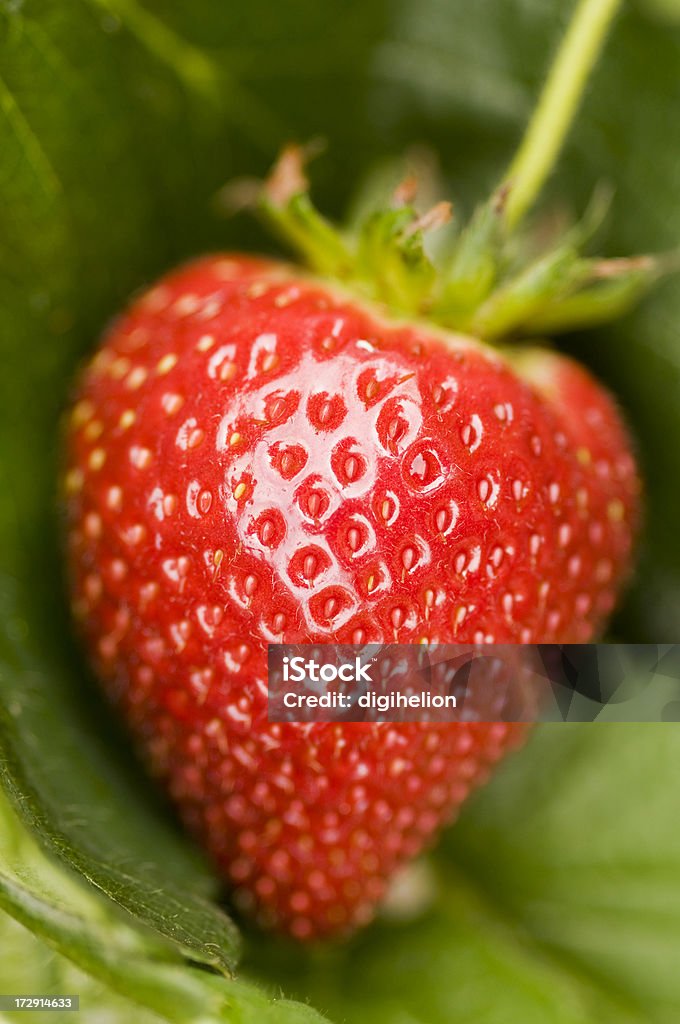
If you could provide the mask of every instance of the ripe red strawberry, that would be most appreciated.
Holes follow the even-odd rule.
[[[204,258],[166,277],[115,323],[80,383],[71,418],[67,477],[68,533],[75,608],[99,674],[130,724],[155,773],[165,781],[187,825],[202,841],[235,888],[240,905],[253,909],[261,921],[302,938],[328,935],[368,921],[396,867],[417,854],[518,737],[520,728],[505,724],[268,724],[266,705],[266,643],[336,641],[586,642],[601,631],[627,571],[638,514],[639,484],[626,433],[611,398],[584,370],[562,356],[532,349],[504,354],[470,338],[414,323],[390,321],[374,308],[282,264],[233,255]]]
[[[452,241],[437,270],[426,252],[424,234],[449,218],[447,203],[418,216],[411,180],[346,236],[324,220],[310,204],[298,149],[287,149],[259,200],[268,219],[301,251],[316,278],[285,265],[236,255],[210,257],[173,273],[145,295],[113,327],[80,382],[68,440],[67,511],[74,606],[97,670],[129,722],[143,753],[236,891],[237,900],[265,923],[303,939],[343,932],[369,919],[395,869],[420,851],[507,749],[521,737],[520,727],[501,723],[268,723],[266,650],[268,642],[585,642],[601,632],[627,572],[638,519],[639,484],[628,438],[611,398],[584,370],[561,356],[536,348],[494,349],[484,342],[549,334],[619,315],[660,272],[658,258],[598,260],[579,254],[593,224],[577,226],[558,238],[518,236],[517,228],[552,165],[617,5],[584,0],[577,8],[532,121],[503,186]]]

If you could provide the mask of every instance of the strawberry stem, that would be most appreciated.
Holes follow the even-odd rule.
[[[344,231],[321,215],[310,199],[304,165],[308,152],[296,145],[286,147],[260,191],[257,207],[261,215],[316,273],[335,278],[363,297],[381,302],[395,315],[426,318],[450,330],[463,331],[491,342],[578,329],[617,318],[634,306],[661,276],[678,271],[679,255],[649,256],[602,261],[582,253],[606,213],[610,196],[599,190],[581,222],[562,229],[561,234],[514,230],[532,205],[555,164],[580,103],[589,76],[601,52],[607,32],[623,0],[579,0],[520,146],[500,186],[475,212],[468,223],[441,233],[441,244],[434,250],[427,237],[433,230],[447,226],[451,216],[451,204],[441,201],[424,212],[416,206],[418,181],[408,175],[398,187]]]
[[[598,60],[609,28],[621,4],[621,0],[579,0],[570,25],[562,41],[523,139],[504,179],[510,189],[504,211],[505,227],[509,230],[515,228],[532,205],[554,166],[579,106],[590,74]]]

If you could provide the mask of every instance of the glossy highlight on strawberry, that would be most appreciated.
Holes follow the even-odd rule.
[[[519,725],[269,724],[266,703],[266,644],[273,642],[586,642],[600,635],[629,569],[641,490],[626,431],[610,396],[579,365],[543,349],[494,349],[478,341],[417,322],[391,321],[384,311],[283,263],[230,254],[204,258],[170,274],[140,298],[112,327],[81,379],[70,419],[65,494],[74,611],[99,676],[132,728],[141,751],[232,886],[237,903],[264,924],[305,940],[345,932],[370,919],[394,871],[428,845],[498,758],[522,737]]]

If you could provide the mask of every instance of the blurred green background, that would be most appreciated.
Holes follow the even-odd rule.
[[[8,812],[0,833],[0,867],[17,885],[0,902],[18,916],[17,901],[30,900],[35,938],[18,925],[0,920],[0,943],[15,954],[0,960],[0,991],[75,989],[89,992],[88,1021],[146,1020],[128,999],[153,1007],[157,1019],[194,1019],[178,994],[175,1013],[154,994],[153,964],[162,959],[208,1020],[320,1020],[311,1009],[270,1003],[260,992],[294,994],[334,1019],[405,1024],[540,1022],[674,1022],[680,1019],[680,830],[678,816],[680,734],[674,725],[546,727],[467,811],[434,860],[434,908],[415,921],[375,926],[348,948],[306,955],[247,934],[242,981],[217,980],[190,965],[201,962],[225,971],[238,955],[235,929],[213,901],[215,883],[129,760],[72,647],[61,586],[54,505],[59,417],[75,367],[128,295],[177,261],[210,248],[273,249],[249,218],[225,219],[215,198],[221,186],[235,176],[265,173],[283,142],[323,136],[328,150],[314,165],[315,192],[322,207],[338,215],[374,164],[423,143],[438,153],[445,185],[463,214],[496,183],[514,149],[572,5],[561,0],[275,0],[167,2],[124,0],[0,0],[0,769],[23,826]],[[580,212],[599,181],[617,186],[601,249],[609,255],[674,248],[680,233],[680,1],[628,0],[544,202]],[[674,642],[680,617],[680,287],[671,278],[625,322],[563,341],[612,386],[633,426],[647,483],[647,518],[637,579],[614,625],[614,638],[629,642]],[[56,903],[76,916],[93,950],[104,919],[114,965],[88,964],[110,987],[100,988],[49,956],[44,939],[74,957],[73,929],[54,913]],[[138,944],[151,976],[135,982],[125,943]],[[71,898],[70,882],[54,885],[53,871],[84,875],[93,885]],[[62,866],[45,865],[22,829],[34,832]]]

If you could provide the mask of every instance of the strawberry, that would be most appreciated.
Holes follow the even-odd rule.
[[[310,203],[300,149],[288,147],[256,200],[263,215],[301,254],[313,275],[281,262],[231,254],[203,258],[164,277],[114,324],[80,380],[70,421],[65,482],[68,545],[74,610],[98,674],[130,725],[142,753],[231,885],[238,904],[264,924],[303,940],[345,933],[369,920],[396,870],[426,847],[503,754],[521,740],[523,726],[501,722],[268,722],[266,646],[270,643],[585,643],[601,633],[629,570],[639,515],[640,485],[628,435],[611,397],[582,367],[546,348],[505,344],[603,321],[624,312],[665,268],[657,257],[604,260],[581,255],[599,212],[561,234],[520,232],[520,223],[554,162],[617,5],[583,0],[576,10],[526,135],[502,185],[463,228],[450,236],[448,203],[419,213],[411,178],[348,233],[337,230]],[[431,259],[430,233],[437,227],[445,234],[438,264]]]
[[[430,257],[430,231],[449,231],[449,203],[418,212],[414,180],[403,180],[388,203],[342,233],[310,203],[299,148],[289,147],[256,199],[261,213],[302,255],[311,275],[292,265],[238,254],[209,256],[173,272],[134,302],[112,328],[80,380],[70,422],[66,484],[67,528],[74,609],[97,673],[131,727],[139,749],[230,883],[238,903],[261,923],[303,940],[337,935],[369,922],[395,871],[426,847],[498,760],[522,738],[522,725],[503,722],[268,722],[266,645],[273,643],[584,643],[599,635],[627,577],[639,518],[640,484],[628,434],[611,397],[587,372],[561,354],[516,342],[594,324],[623,313],[675,259],[597,259],[581,254],[598,220],[598,210],[564,233],[519,231],[520,223],[549,174],[618,4],[584,0],[578,4],[521,145],[500,188],[441,248],[438,264]],[[483,684],[495,702],[492,675]]]
[[[67,524],[74,609],[97,673],[126,718],[143,755],[235,891],[235,900],[261,923],[303,940],[340,934],[369,921],[396,869],[422,851],[502,756],[523,737],[521,724],[501,722],[269,722],[267,718],[267,645],[271,643],[585,643],[599,635],[629,573],[639,515],[640,485],[628,434],[611,397],[583,368],[551,350],[518,342],[600,322],[624,312],[677,259],[597,259],[582,254],[602,211],[563,232],[518,230],[557,156],[618,3],[582,0],[574,12],[532,120],[501,187],[456,234],[449,231],[450,204],[417,211],[415,180],[405,179],[388,202],[343,233],[316,211],[310,201],[299,147],[289,147],[256,198],[260,213],[299,251],[313,275],[282,262],[231,254],[207,257],[173,272],[134,302],[110,331],[80,380],[68,435]],[[444,235],[438,263],[431,258],[430,234],[437,227]],[[497,676],[482,680],[489,699],[496,704]],[[242,183],[229,197],[253,195]]]
[[[198,835],[235,889],[237,901],[267,923],[306,940],[367,922],[395,869],[422,849],[520,734],[521,727],[507,724],[270,724],[266,716],[268,642],[585,642],[599,634],[628,569],[640,488],[626,432],[611,398],[584,370],[560,355],[534,350],[505,355],[471,338],[414,323],[389,321],[381,311],[279,262],[229,255],[204,258],[165,277],[114,324],[81,380],[71,418],[66,486],[74,606],[99,675],[122,710],[155,774],[165,782],[188,827]]]

